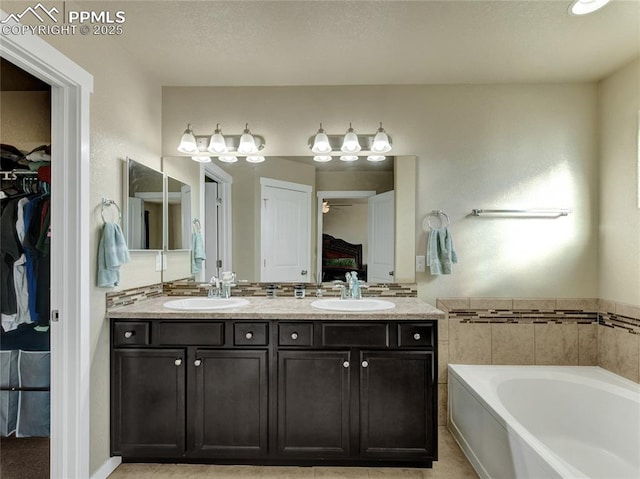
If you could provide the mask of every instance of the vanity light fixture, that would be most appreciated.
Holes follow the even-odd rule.
[[[576,16],[588,14],[596,11],[605,6],[611,0],[574,0],[571,4],[569,8],[569,13]]]
[[[198,151],[197,143],[191,124],[188,124],[187,129],[184,131],[177,149],[183,153],[197,153]]]
[[[380,162],[386,160],[386,156],[382,155],[369,155],[368,157],[367,155],[367,160],[371,162]]]
[[[219,156],[218,159],[223,162],[228,163],[234,163],[238,161],[238,158],[235,156],[227,155],[229,156]]]
[[[241,135],[229,135],[223,136],[220,124],[216,124],[215,132],[211,135],[196,135],[193,131],[192,125],[188,124],[187,128],[184,132],[177,148],[179,152],[188,154],[194,161],[203,162],[207,162],[204,158],[208,157],[207,153],[211,153],[220,157],[233,157],[235,154],[243,156],[254,156],[249,162],[258,162],[264,161],[264,157],[259,157],[255,155],[265,147],[265,139],[261,136],[252,134],[246,123],[245,128]],[[263,158],[257,161],[256,158]]]
[[[328,201],[327,200],[323,200],[322,205],[322,213],[325,214],[329,212],[330,210],[330,205]]]
[[[352,162],[357,161],[359,157],[356,155],[342,155],[341,157],[340,155],[340,160],[346,162]]]
[[[194,161],[201,163],[209,163],[212,161],[210,156],[206,156],[202,155],[203,156],[191,156],[191,159]]]
[[[247,162],[254,163],[260,163],[265,161],[265,157],[263,156],[247,156],[246,159]]]
[[[384,154],[392,150],[392,141],[380,122],[379,127],[373,134],[363,134],[357,135],[351,123],[345,135],[328,135],[325,131],[321,122],[317,133],[309,138],[308,145],[312,152],[315,153],[314,160],[319,162],[326,161],[330,161],[330,155],[337,156],[341,155],[352,156],[360,152],[367,153],[377,158],[369,161],[383,161],[385,157],[379,158]],[[356,161],[352,159],[346,161]]]
[[[332,149],[327,135],[322,127],[322,123],[320,123],[320,127],[314,138],[313,144],[311,148],[312,152],[319,154],[323,154],[330,153]],[[327,160],[315,160],[318,161],[329,161]]]
[[[349,123],[349,127],[346,133],[341,147],[341,151],[345,153],[356,153],[361,151],[361,146],[358,139],[357,135],[352,127],[351,123]],[[352,160],[344,160],[347,161],[354,161]]]

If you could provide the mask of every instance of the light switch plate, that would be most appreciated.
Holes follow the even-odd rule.
[[[156,256],[155,271],[158,272],[162,270],[163,262],[163,256],[161,252],[158,252]]]
[[[415,266],[416,272],[425,272],[426,263],[425,262],[425,256],[423,255],[417,255],[416,258],[416,264]]]

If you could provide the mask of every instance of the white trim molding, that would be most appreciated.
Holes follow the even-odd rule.
[[[89,415],[90,361],[90,271],[88,258],[95,252],[89,251],[89,152],[89,102],[93,87],[93,77],[87,72],[40,38],[27,33],[18,35],[0,34],[0,56],[52,86],[52,187],[56,193],[52,195],[51,212],[52,237],[51,242],[51,309],[58,312],[59,320],[51,323],[51,421],[50,478],[81,479],[89,477],[90,435]],[[0,18],[5,19],[8,15],[0,10]]]
[[[90,479],[107,479],[116,469],[122,462],[122,458],[119,456],[113,456],[108,459],[92,474]]]

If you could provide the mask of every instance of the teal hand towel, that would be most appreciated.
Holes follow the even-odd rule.
[[[119,224],[115,223],[105,223],[103,227],[98,249],[98,277],[97,279],[98,287],[103,287],[110,288],[118,285],[120,280],[120,266],[130,261],[129,251],[123,233]]]
[[[192,234],[192,261],[191,272],[194,274],[200,272],[202,265],[202,261],[206,259],[202,237],[201,233],[199,231]]]
[[[432,229],[429,235],[427,251],[427,261],[432,275],[451,274],[453,264],[458,262],[458,258],[453,246],[453,242],[451,234],[448,228]]]

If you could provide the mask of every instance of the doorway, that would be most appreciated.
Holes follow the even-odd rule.
[[[219,278],[222,271],[233,271],[232,260],[232,187],[233,180],[232,176],[213,163],[201,165],[201,208],[202,216],[200,220],[204,233],[205,260],[204,267],[200,273],[199,281],[208,281],[214,276]]]

